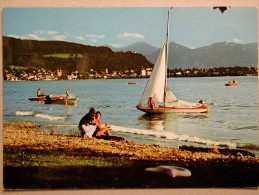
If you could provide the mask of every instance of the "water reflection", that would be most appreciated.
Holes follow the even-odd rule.
[[[155,130],[158,131],[162,131],[162,130],[170,132],[175,132],[175,133],[183,131],[187,129],[183,129],[183,124],[185,125],[184,128],[189,127],[188,123],[192,123],[195,121],[189,121],[189,119],[198,119],[204,120],[202,119],[207,119],[209,115],[209,113],[166,113],[164,114],[157,114],[153,115],[147,114],[141,115],[138,119],[143,126],[147,129]]]
[[[145,114],[141,116],[137,119],[139,120],[147,124],[145,124],[147,128],[147,129],[156,130],[160,130],[158,131],[164,130],[164,125],[166,118],[165,114],[153,115],[147,114]]]

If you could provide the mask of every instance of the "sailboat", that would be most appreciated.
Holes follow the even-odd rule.
[[[152,72],[149,78],[141,98],[136,108],[147,113],[187,113],[205,113],[209,111],[210,107],[206,106],[202,100],[200,102],[194,103],[178,99],[167,86],[167,77],[168,55],[168,47],[169,25],[169,11],[168,14],[167,31],[166,38],[166,42],[164,41],[161,48]],[[154,99],[155,103],[164,103],[164,105],[160,105],[152,108],[148,106],[148,102],[151,96]]]

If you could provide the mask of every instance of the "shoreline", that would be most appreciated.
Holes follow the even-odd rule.
[[[120,142],[96,139],[92,138],[86,140],[76,136],[68,136],[54,133],[44,132],[39,130],[40,125],[28,123],[20,123],[16,124],[3,124],[4,182],[5,189],[31,189],[38,188],[45,189],[48,185],[51,189],[70,188],[76,187],[89,189],[104,188],[144,188],[179,187],[250,187],[254,188],[258,187],[259,181],[259,158],[250,156],[241,152],[223,154],[216,148],[211,148],[205,151],[199,150],[181,149],[169,147],[164,147],[154,144],[137,144],[134,142]],[[158,166],[159,165],[181,166],[188,169],[192,172],[192,177],[175,179],[165,174],[145,171],[145,168]],[[53,176],[47,178],[38,174],[43,170]],[[25,183],[29,181],[44,181],[44,185],[37,183],[33,185]],[[116,182],[100,183],[105,177],[109,181],[112,177]],[[14,174],[18,175],[17,183],[10,181],[15,178]],[[159,178],[169,182],[161,182],[153,182]],[[72,182],[70,177],[73,177],[78,183]],[[81,173],[88,174],[87,178],[83,177]],[[183,180],[188,183],[178,183]],[[128,177],[124,178],[126,172]]]

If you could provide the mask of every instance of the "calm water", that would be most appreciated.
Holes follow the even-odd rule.
[[[206,145],[210,145],[227,146],[233,148],[241,148],[252,151],[259,157],[259,149],[258,136],[259,132],[258,113],[258,77],[219,77],[217,78],[170,78],[168,81],[169,87],[178,98],[188,101],[197,102],[202,99],[209,103],[215,103],[208,114],[186,114],[174,113],[149,116],[136,109],[136,108],[148,79],[120,80],[99,80],[53,81],[17,82],[3,82],[3,114],[4,122],[21,121],[29,121],[42,124],[42,130],[50,130],[52,127],[56,132],[65,133],[78,130],[77,125],[82,116],[86,114],[91,107],[93,107],[102,112],[101,124],[109,122],[112,127],[112,134],[122,136],[127,140],[139,143],[153,143],[165,146],[170,146],[189,145],[206,147]],[[45,93],[55,95],[65,94],[66,89],[73,96],[80,97],[76,106],[54,105],[28,101],[28,98],[36,96],[36,92],[39,87]],[[236,87],[226,87],[224,84],[234,79],[240,84]],[[128,81],[137,82],[137,85],[128,85]]]

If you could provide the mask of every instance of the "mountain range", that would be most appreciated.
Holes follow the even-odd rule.
[[[221,42],[215,43],[211,45],[193,49],[171,42],[169,45],[169,68],[171,69],[180,68],[184,69],[191,68],[204,68],[227,67],[233,67],[237,66],[246,67],[253,67],[257,66],[258,62],[258,43],[239,44],[230,42]],[[143,42],[139,42],[124,48],[115,48],[108,46],[114,51],[124,51],[122,52],[131,51],[135,51],[145,56],[150,62],[154,64],[158,55],[160,48],[155,47],[147,43]]]

